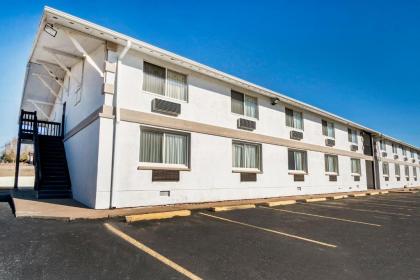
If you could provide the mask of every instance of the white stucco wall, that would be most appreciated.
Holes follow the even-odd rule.
[[[152,170],[139,170],[140,124],[136,123],[121,121],[118,130],[116,182],[113,198],[115,207],[124,207],[238,199],[270,197],[288,195],[326,193],[366,189],[365,164],[361,159],[362,176],[357,183],[351,175],[350,158],[345,156],[339,156],[339,174],[337,182],[330,182],[324,170],[324,153],[308,151],[308,174],[303,182],[294,182],[292,175],[288,174],[287,159],[287,147],[262,144],[263,172],[257,175],[257,182],[240,182],[240,173],[232,173],[232,139],[223,137],[197,133],[190,133],[191,149],[191,171],[180,171],[180,182],[152,182],[151,178]],[[182,105],[181,113],[177,118],[233,129],[237,129],[237,119],[242,116],[231,113],[230,86],[222,82],[176,67],[169,68],[188,75],[189,93],[188,102],[176,101]],[[142,91],[142,77],[143,59],[162,66],[169,65],[130,51],[119,69],[119,77],[118,90],[120,107],[136,111],[151,112],[151,100],[155,98],[170,99]],[[111,119],[101,119],[100,128],[99,160],[96,208],[109,208],[109,194],[111,178],[111,159],[113,126]],[[258,96],[259,110],[256,133],[288,139],[290,129],[285,126],[285,106],[281,104],[273,106],[268,98]],[[311,112],[304,112],[304,138],[302,142],[325,146],[325,138],[322,134],[321,118]],[[334,148],[350,150],[346,126],[335,123],[336,144]],[[160,191],[171,191],[170,197],[160,196]],[[362,153],[362,137],[358,136],[359,153]],[[253,93],[233,88],[246,94]]]

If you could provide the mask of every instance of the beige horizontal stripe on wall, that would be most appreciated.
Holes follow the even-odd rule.
[[[408,161],[403,161],[392,159],[384,158],[380,158],[381,161],[392,163],[396,163],[402,165],[406,165],[420,167],[420,164],[413,163]]]
[[[190,121],[143,112],[125,109],[121,109],[121,120],[124,121],[166,128],[211,135],[252,142],[262,143],[288,147],[293,148],[345,156],[369,160],[373,160],[373,157],[354,152],[311,144],[301,142],[292,140],[269,136],[255,133],[227,128]],[[103,112],[106,112],[110,115],[103,114],[104,117],[112,117],[113,108],[109,106],[104,106]]]
[[[113,116],[113,108],[108,106],[100,106],[99,108],[94,111],[89,115],[70,130],[66,133],[64,137],[64,141],[66,141],[79,132],[90,125],[92,123],[99,117],[112,118]]]

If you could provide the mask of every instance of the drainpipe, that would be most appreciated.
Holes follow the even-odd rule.
[[[131,41],[127,41],[126,45],[120,54],[118,55],[117,60],[115,79],[115,83],[114,87],[115,89],[113,101],[114,106],[115,110],[115,116],[113,126],[113,136],[112,159],[111,179],[110,192],[110,198],[109,207],[110,209],[114,208],[114,188],[117,184],[117,173],[116,175],[117,166],[118,130],[119,125],[120,121],[120,110],[118,98],[119,90],[118,84],[119,82],[119,70],[121,66],[121,62],[131,47],[132,43]]]

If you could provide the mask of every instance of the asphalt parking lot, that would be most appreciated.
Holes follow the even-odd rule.
[[[6,201],[0,203],[0,279],[200,279],[420,279],[420,194],[412,194],[393,194],[311,203],[301,203],[285,206],[269,207],[223,212],[198,211],[187,217],[155,221],[128,223],[121,220],[74,221],[70,222],[33,219],[15,219]]]

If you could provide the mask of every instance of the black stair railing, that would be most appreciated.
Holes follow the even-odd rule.
[[[57,122],[39,121],[37,118],[37,111],[31,112],[21,110],[21,114],[19,120],[19,126],[17,146],[16,162],[15,171],[15,177],[14,188],[16,189],[18,185],[19,166],[20,156],[20,152],[22,140],[31,141],[34,145],[35,178],[35,191],[39,188],[40,183],[42,179],[42,175],[40,159],[39,142],[39,136],[48,136],[59,137],[63,138],[64,131],[61,123]]]

